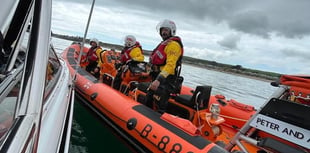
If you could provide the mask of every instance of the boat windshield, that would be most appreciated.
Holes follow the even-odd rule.
[[[24,68],[24,64],[25,60],[27,43],[28,43],[28,38],[26,39],[20,39],[22,40],[20,44],[12,47],[17,49],[12,49],[13,52],[16,52],[16,58],[11,58],[12,64],[13,62],[12,67],[9,71],[5,71],[4,75],[1,77],[0,82],[0,141],[0,145],[5,138],[5,136],[11,128],[15,120],[17,115],[19,115],[17,108],[18,104],[18,98],[20,97],[21,91],[20,93],[21,87],[22,77]],[[23,37],[28,37],[28,35],[23,35]]]
[[[3,17],[2,19],[6,21],[5,24],[1,24],[1,30],[0,32],[1,36],[0,49],[1,53],[0,72],[0,147],[8,132],[12,129],[16,116],[20,115],[18,112],[17,106],[20,105],[18,101],[19,101],[22,88],[21,86],[22,82],[22,77],[24,70],[24,66],[26,54],[29,42],[29,34],[27,34],[26,29],[21,26],[15,29],[9,27],[15,27],[13,20],[14,18],[18,18],[23,21],[24,19],[19,17],[14,16],[15,9],[12,8],[12,10],[9,9],[7,13],[7,18]],[[17,3],[15,2],[10,4],[16,7],[17,7]],[[9,3],[10,2],[6,0],[5,3]],[[25,20],[28,23],[29,20]]]
[[[14,113],[17,102],[18,94],[19,96],[20,82],[13,87],[9,93],[0,103],[0,141],[1,143],[4,137],[4,136],[11,127],[13,123],[14,119]]]

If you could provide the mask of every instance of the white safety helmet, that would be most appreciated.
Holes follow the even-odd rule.
[[[96,46],[99,46],[99,42],[98,39],[94,38],[93,37],[90,41],[90,45],[93,41],[94,42],[98,45]]]
[[[132,35],[127,35],[124,40],[124,44],[126,47],[130,47],[136,44],[136,38]]]
[[[170,20],[166,19],[165,19],[161,21],[157,24],[156,28],[159,33],[160,33],[160,29],[163,28],[169,28],[171,32],[171,36],[175,36],[176,34],[176,26],[174,22]]]

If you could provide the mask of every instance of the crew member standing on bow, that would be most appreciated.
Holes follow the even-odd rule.
[[[151,108],[153,108],[153,102],[157,103],[158,112],[163,113],[167,110],[166,109],[170,95],[175,89],[177,81],[176,81],[180,74],[183,54],[183,45],[180,37],[176,36],[176,26],[174,22],[166,19],[160,22],[157,26],[157,30],[162,38],[163,40],[153,51],[150,57],[150,62],[152,65],[152,73],[151,73],[153,80],[150,85],[146,97],[146,105]]]
[[[86,67],[86,71],[90,72],[92,74],[96,77],[99,78],[100,72],[99,74],[100,67],[99,56],[102,51],[102,49],[99,45],[99,43],[98,39],[94,38],[90,40],[90,44],[91,46],[88,51],[86,60],[88,61],[88,65]]]
[[[122,80],[121,76],[123,72],[123,66],[130,63],[136,62],[135,64],[139,63],[144,61],[144,57],[141,45],[140,44],[133,35],[127,35],[124,40],[124,47],[121,53],[121,65],[118,70],[118,72],[114,80],[113,84],[113,88],[118,90],[120,87]]]

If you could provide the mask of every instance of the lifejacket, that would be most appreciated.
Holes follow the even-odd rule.
[[[122,63],[126,63],[127,61],[131,59],[130,54],[130,53],[132,50],[133,49],[137,47],[139,47],[141,50],[143,55],[143,51],[141,46],[139,42],[135,42],[137,43],[131,47],[126,47],[122,50],[121,55],[121,61]]]
[[[181,63],[179,62],[183,56],[183,45],[181,41],[180,37],[174,36],[175,37],[170,37],[170,38],[166,40],[161,42],[153,51],[150,57],[151,64],[155,65],[160,66],[164,65],[166,62],[167,55],[166,54],[164,51],[165,48],[170,41],[175,41],[179,43],[181,47],[181,55],[177,63]]]
[[[109,50],[103,50],[99,53],[100,55],[100,60],[102,64],[105,63],[113,63],[114,65],[115,61],[115,57],[116,58],[113,51]]]
[[[90,48],[87,54],[87,57],[88,61],[93,62],[97,61],[98,59],[96,52],[97,49],[102,49],[100,48],[102,47],[98,46],[95,48]]]
[[[102,74],[107,73],[113,76],[117,75],[116,74],[116,71],[115,66],[116,60],[113,59],[114,53],[113,51],[107,50],[103,50],[100,54],[101,65],[100,66],[100,73]]]

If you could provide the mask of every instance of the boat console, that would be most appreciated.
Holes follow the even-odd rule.
[[[232,140],[226,147],[227,150],[231,150],[233,146],[237,145],[240,148],[245,152],[249,152],[246,147],[243,146],[243,143],[246,142],[251,144],[260,148],[262,152],[271,152],[292,153],[290,152],[298,153],[302,153],[309,152],[310,146],[310,106],[292,101],[285,96],[289,88],[286,86],[281,86],[277,93],[280,96],[275,96],[269,99],[265,104],[247,123],[236,135]]]

